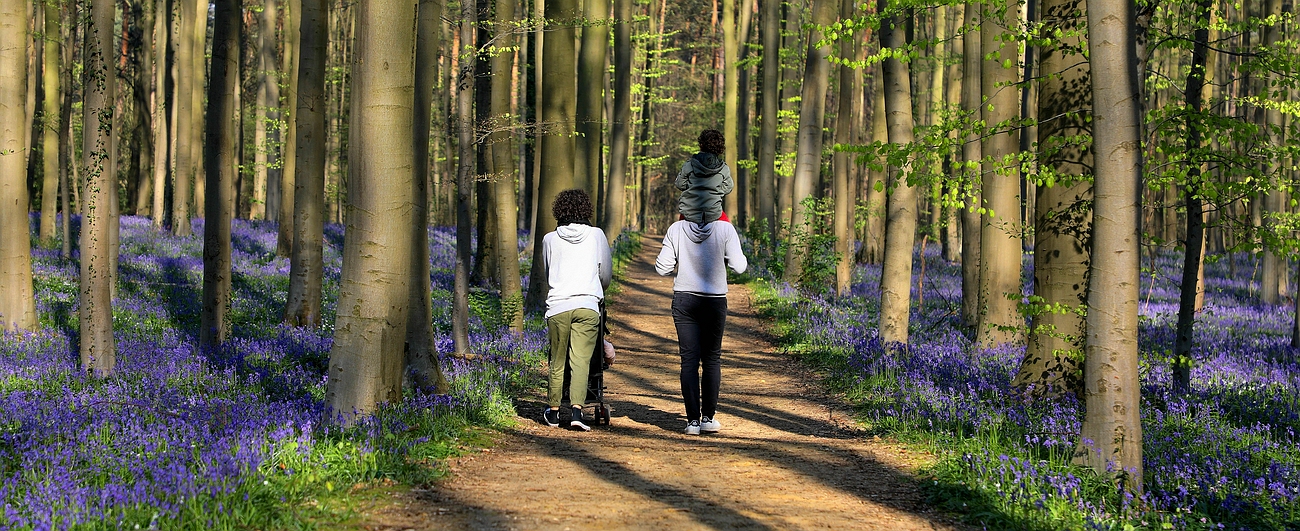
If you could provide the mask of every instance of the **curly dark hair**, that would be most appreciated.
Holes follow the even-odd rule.
[[[556,195],[552,205],[553,214],[557,222],[557,227],[573,223],[578,223],[590,225],[593,209],[589,196],[583,189],[569,189],[560,192]]]
[[[705,152],[720,156],[724,154],[725,148],[725,139],[722,133],[716,130],[709,129],[702,131],[698,138],[698,145],[701,152]]]

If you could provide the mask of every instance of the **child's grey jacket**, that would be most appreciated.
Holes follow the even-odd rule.
[[[696,154],[683,165],[675,181],[676,188],[683,191],[679,203],[679,211],[685,219],[700,224],[705,224],[718,220],[723,213],[723,197],[734,189],[734,181],[730,170],[722,158],[711,153],[703,152]]]

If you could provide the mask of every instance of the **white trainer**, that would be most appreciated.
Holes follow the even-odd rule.
[[[708,433],[715,433],[721,430],[721,423],[711,417],[705,416],[701,418],[700,425],[700,431]]]
[[[699,435],[701,432],[701,422],[698,420],[690,420],[685,428],[684,433],[688,435]]]

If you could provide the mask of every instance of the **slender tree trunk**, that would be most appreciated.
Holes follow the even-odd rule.
[[[935,44],[933,48],[933,62],[929,71],[929,104],[922,104],[928,114],[928,123],[932,126],[938,125],[941,120],[941,111],[944,105],[944,64],[947,59],[947,35],[946,31],[947,5],[940,5],[935,9],[933,19]],[[931,238],[939,243],[943,221],[942,213],[943,209],[942,198],[945,179],[940,179],[932,184],[929,198],[930,230]],[[941,176],[943,172],[943,159],[936,156],[930,170],[933,174]]]
[[[303,0],[289,0],[289,9],[285,16],[284,26],[285,40],[283,58],[287,79],[288,92],[285,96],[285,109],[290,110],[286,123],[284,154],[284,165],[279,173],[281,194],[278,206],[277,256],[283,257],[291,255],[294,241],[297,237],[296,224],[298,216],[296,206],[297,195],[298,133],[299,94],[301,51],[301,28],[303,21]],[[322,26],[318,28],[322,33],[319,37],[321,49],[318,54],[321,62],[313,67],[323,72],[328,35],[328,8],[322,8]],[[323,223],[324,167],[322,153],[321,166],[316,172],[322,179],[318,195],[322,196],[320,206],[321,210],[313,219]],[[312,112],[320,113],[320,120],[324,121],[325,105],[323,87],[315,96],[322,99],[311,104]],[[314,131],[314,142],[323,143],[324,130]],[[315,157],[322,146],[311,152]]]
[[[203,143],[205,127],[204,102],[204,91],[207,75],[205,64],[208,14],[209,0],[186,0],[196,3],[196,20],[192,36],[194,40],[193,57],[193,68],[194,84],[190,93],[191,103],[190,110],[192,115],[190,132],[191,136],[190,147],[194,170],[193,193],[193,208],[199,208],[206,203],[206,168],[202,159],[204,151]]]
[[[431,270],[428,232],[429,220],[428,198],[430,131],[434,100],[433,87],[437,74],[437,58],[440,45],[440,31],[443,3],[438,0],[422,0],[419,6],[416,38],[414,115],[412,140],[414,177],[412,181],[413,220],[411,235],[412,279],[409,291],[409,312],[406,330],[406,364],[410,369],[417,387],[446,394],[448,386],[438,363],[431,305]]]
[[[498,229],[495,215],[495,199],[490,181],[492,169],[491,147],[479,139],[491,127],[490,120],[492,69],[488,48],[491,36],[488,30],[490,18],[479,18],[483,23],[476,26],[477,47],[474,56],[475,69],[474,78],[474,99],[472,106],[474,113],[476,130],[474,134],[475,167],[473,212],[475,217],[472,226],[475,232],[475,248],[470,280],[471,284],[497,285],[498,262],[499,254],[496,246]],[[486,17],[490,11],[490,0],[477,0],[477,17]]]
[[[60,118],[58,129],[58,141],[60,192],[62,219],[62,236],[61,257],[65,259],[71,258],[72,241],[70,200],[72,193],[69,172],[75,170],[75,162],[73,156],[71,129],[72,101],[75,90],[72,82],[71,67],[73,50],[81,48],[73,39],[67,38],[76,34],[70,30],[76,26],[71,14],[73,10],[67,8],[68,20],[63,20],[63,25],[66,30],[61,33],[60,39],[71,44],[64,48],[61,59],[61,83],[66,89],[62,91]]]
[[[189,236],[192,230],[190,204],[196,162],[191,145],[195,139],[190,130],[198,126],[191,108],[194,103],[191,94],[196,88],[195,68],[201,68],[202,51],[196,53],[194,33],[198,24],[197,4],[192,0],[179,0],[177,57],[176,102],[175,183],[173,193],[173,234],[177,236]],[[196,86],[202,88],[201,83]]]
[[[250,213],[250,219],[266,219],[266,214],[268,182],[277,179],[278,171],[272,168],[279,164],[278,145],[278,125],[268,128],[268,122],[279,122],[279,82],[276,55],[277,41],[276,37],[277,9],[276,0],[265,0],[260,22],[258,57],[259,69],[257,73],[258,91],[256,98],[254,138],[255,156],[252,189],[253,194]]]
[[[822,39],[821,31],[814,29],[810,35],[807,48],[803,88],[801,98],[797,155],[793,183],[791,234],[803,234],[804,242],[792,237],[785,260],[784,278],[791,283],[799,281],[802,275],[804,262],[811,251],[809,244],[812,235],[805,232],[806,210],[803,200],[813,196],[815,186],[821,171],[824,111],[830,66],[829,61],[829,46],[817,46]],[[814,0],[813,27],[824,27],[834,22],[839,0]]]
[[[883,165],[878,168],[869,168],[866,194],[864,199],[867,212],[865,231],[864,248],[865,261],[874,264],[882,263],[884,256],[885,234],[885,225],[887,209],[887,195],[886,187],[889,168]],[[872,142],[889,143],[885,104],[885,79],[882,67],[877,69],[873,77]]]
[[[1192,158],[1186,167],[1187,179],[1184,189],[1187,217],[1187,238],[1185,248],[1173,361],[1173,382],[1176,389],[1183,391],[1190,389],[1191,354],[1196,310],[1197,288],[1202,270],[1204,235],[1201,161]],[[1187,79],[1184,95],[1188,112],[1186,150],[1187,154],[1197,154],[1202,148],[1201,130],[1199,126],[1208,50],[1208,28],[1212,0],[1197,0],[1193,37],[1192,63]]]
[[[508,73],[514,70],[514,54],[502,53],[494,56],[492,70],[498,73],[493,79],[491,90],[491,115],[500,125],[489,138],[493,159],[493,188],[497,225],[498,272],[503,316],[515,333],[523,333],[523,301],[518,253],[517,219],[516,166],[513,162],[514,150],[512,143],[514,132],[504,126],[511,123],[511,98],[512,78]],[[511,0],[498,0],[496,4],[496,45],[508,49],[514,45],[515,5]],[[604,19],[609,15],[596,8],[588,16]],[[600,132],[598,121],[593,131],[599,138]],[[606,37],[602,36],[600,48],[605,48]],[[597,0],[595,4],[605,4],[608,0]],[[595,143],[599,156],[599,141]]]
[[[1092,98],[1095,164],[1093,236],[1089,279],[1105,279],[1105,289],[1089,289],[1085,362],[1085,414],[1075,460],[1092,467],[1099,474],[1111,475],[1120,470],[1124,488],[1139,493],[1143,484],[1142,439],[1138,353],[1139,240],[1140,184],[1143,171],[1141,151],[1140,99],[1133,4],[1119,0],[1088,0],[1088,46],[1094,82]]]
[[[112,265],[110,253],[112,222],[116,167],[111,140],[116,131],[112,117],[116,92],[113,38],[114,4],[111,0],[93,0],[86,30],[87,51],[83,73],[84,99],[83,152],[87,174],[81,230],[80,291],[80,357],[82,370],[98,377],[110,375],[115,367],[115,343],[113,335],[111,302],[113,285],[116,280],[116,270]],[[22,239],[26,242],[27,224],[24,218]],[[14,35],[10,30],[0,34]],[[20,194],[25,197],[25,189]]]
[[[226,317],[230,302],[231,278],[231,226],[233,215],[237,166],[236,150],[236,91],[240,77],[241,37],[242,25],[240,0],[216,0],[213,21],[213,60],[210,80],[204,150],[205,173],[211,178],[206,196],[204,234],[203,303],[200,334],[200,347],[215,348],[225,342],[229,329]]]
[[[961,263],[960,208],[949,205],[946,209],[943,249],[944,260],[950,263]],[[948,64],[946,71],[946,100],[951,113],[959,112],[963,86],[959,63],[954,57]],[[948,166],[945,171],[945,186],[950,196],[961,197],[963,191],[959,177],[961,163],[959,154],[955,152],[948,155],[946,159]],[[954,56],[964,47],[964,38],[960,29],[963,9],[961,3],[953,6],[956,12],[950,11],[949,16],[952,26],[951,34],[954,40],[951,49]],[[951,140],[957,140],[957,131],[953,130],[948,133]]]
[[[1017,308],[1021,286],[1022,232],[1017,130],[1014,121],[1019,118],[1017,92],[1010,87],[1018,80],[1014,64],[1017,52],[1014,43],[1004,42],[1001,37],[1009,25],[1018,23],[1019,0],[1004,0],[1001,6],[991,5],[985,7],[986,18],[981,25],[982,54],[985,59],[981,73],[981,89],[985,97],[982,113],[986,127],[993,129],[984,139],[983,154],[982,193],[986,212],[982,219],[980,275],[980,308],[976,339],[981,346],[990,347],[1006,343],[1019,343],[1024,341],[1023,319]],[[1005,7],[1004,18],[995,11],[999,7]],[[1009,59],[1014,67],[1005,68],[1003,63]]]
[[[850,191],[850,176],[854,158],[847,152],[836,150],[833,161],[834,232],[836,239],[836,294],[843,296],[849,293],[854,262],[853,257],[854,246],[853,229],[855,199]],[[856,128],[852,122],[854,97],[853,68],[847,64],[841,64],[839,71],[839,88],[835,144],[850,145]],[[840,57],[846,59],[856,57],[855,48],[858,39],[844,36],[840,43]],[[841,0],[839,16],[843,19],[850,19],[855,16],[855,0]]]
[[[475,170],[475,120],[473,107],[475,86],[474,39],[477,11],[473,2],[463,0],[459,32],[461,49],[457,50],[461,58],[457,83],[458,159],[456,190],[456,243],[457,249],[454,273],[452,332],[455,353],[460,356],[467,356],[471,354],[468,335],[468,296],[472,255],[470,240],[471,223],[470,219],[471,195]]]
[[[326,399],[332,414],[341,415],[346,423],[372,413],[380,403],[401,401],[403,358],[411,266],[411,240],[413,151],[409,135],[412,131],[416,0],[362,0],[357,6],[356,60],[353,64],[353,114],[358,130],[349,140],[356,158],[348,162],[353,171],[349,182],[347,227],[334,342],[331,350]]]
[[[542,119],[548,126],[547,131],[540,138],[541,171],[539,177],[537,222],[532,234],[535,240],[554,230],[556,225],[551,206],[555,196],[563,190],[583,185],[576,182],[574,163],[575,155],[574,132],[576,79],[573,24],[580,16],[577,0],[555,0],[545,2],[546,18],[549,27],[543,53]],[[542,246],[535,244],[527,303],[528,307],[541,307],[549,288],[545,279]]]
[[[1286,279],[1287,269],[1285,259],[1272,249],[1266,248],[1264,252],[1261,280],[1261,301],[1266,304],[1278,304],[1286,293]],[[1273,214],[1283,214],[1290,210],[1285,207],[1285,192],[1282,184],[1285,179],[1280,164],[1265,163],[1265,177],[1270,183],[1263,202],[1264,210]],[[1264,17],[1277,17],[1277,22],[1265,29],[1264,47],[1274,47],[1282,36],[1282,0],[1266,0],[1264,8]],[[1283,115],[1280,109],[1274,106],[1265,111],[1265,127],[1274,147],[1282,148]],[[1280,74],[1272,73],[1264,97],[1270,99],[1285,99],[1275,97],[1271,94],[1282,82]],[[1266,229],[1271,231],[1276,223],[1271,216],[1265,219],[1264,225]]]
[[[152,199],[154,194],[153,179],[153,169],[155,162],[152,149],[154,142],[153,105],[153,65],[155,58],[155,48],[151,40],[145,36],[145,30],[153,28],[157,0],[147,3],[140,0],[131,3],[135,18],[139,20],[140,34],[138,58],[134,63],[133,89],[134,103],[133,107],[134,120],[131,144],[131,156],[134,167],[129,177],[135,189],[129,197],[131,212],[136,215],[146,215],[151,213]]]
[[[41,211],[39,229],[39,236],[42,246],[51,246],[54,240],[58,192],[59,162],[58,158],[59,148],[60,99],[61,33],[58,4],[53,2],[45,2],[43,7],[44,17],[43,33],[44,37],[43,55],[44,65],[42,72],[43,95],[41,129],[43,173]]]
[[[759,222],[764,224],[769,236],[775,238],[778,228],[775,191],[776,185],[775,165],[777,150],[777,136],[780,93],[779,83],[781,74],[780,53],[780,36],[781,2],[761,2],[761,37],[763,46],[760,115],[757,178],[757,210]]]
[[[970,134],[964,139],[962,156],[964,180],[973,184],[962,215],[962,324],[968,328],[974,328],[978,325],[980,311],[979,290],[980,281],[981,221],[980,209],[983,205],[980,181],[982,177],[981,167],[982,147],[979,134]],[[982,46],[980,29],[982,4],[975,2],[967,2],[964,13],[962,110],[973,119],[979,119],[981,115]]]
[[[29,232],[26,160],[13,154],[26,152],[28,147],[22,144],[28,135],[18,128],[25,126],[27,79],[28,2],[24,0],[6,0],[0,3],[0,153],[5,153],[0,158],[0,331],[31,330],[37,326]],[[42,211],[42,218],[54,218],[54,208]],[[45,157],[52,160],[54,152],[46,150]],[[51,92],[47,84],[47,97]],[[47,124],[51,114],[46,114]]]
[[[723,114],[724,160],[735,176],[739,176],[739,168],[737,164],[739,153],[738,125],[739,115],[738,49],[736,19],[736,0],[721,0],[723,39],[722,40],[723,62],[722,67],[724,116]],[[739,210],[739,190],[724,196],[724,211],[735,217]]]
[[[913,169],[908,163],[890,172],[892,182],[888,184],[887,212],[880,298],[881,304],[879,330],[882,341],[888,344],[908,342],[909,334],[911,275],[917,218],[917,188],[907,181]],[[900,146],[912,143],[915,123],[912,113],[909,65],[890,57],[883,62],[883,82],[880,86],[884,93],[889,143]],[[880,36],[882,49],[901,50],[906,46],[905,36],[901,29],[903,21],[897,12],[888,13],[888,0],[878,0],[878,13],[887,17],[881,24]]]
[[[1033,396],[1055,396],[1067,391],[1080,392],[1082,380],[1079,373],[1085,332],[1084,306],[1087,297],[1088,245],[1091,232],[1091,184],[1088,173],[1093,164],[1093,154],[1071,143],[1070,139],[1092,134],[1088,122],[1091,99],[1089,65],[1082,54],[1082,32],[1085,28],[1086,13],[1076,0],[1042,0],[1042,9],[1047,31],[1065,35],[1042,49],[1041,68],[1045,75],[1040,88],[1038,116],[1052,117],[1038,127],[1039,169],[1054,183],[1036,187],[1035,215],[1034,294],[1042,299],[1032,316],[1026,353],[1013,384]]]
[[[295,207],[293,219],[282,218],[281,226],[288,224],[294,228],[294,238],[291,245],[290,278],[284,321],[292,325],[314,327],[320,325],[323,272],[323,228],[325,221],[325,161],[326,155],[325,124],[328,105],[325,88],[328,46],[330,0],[298,0],[293,7],[301,9],[291,12],[302,30],[302,41],[295,47],[301,53],[297,75],[296,108],[290,113],[297,126],[291,129],[296,136],[294,158],[297,175],[287,180],[294,183],[294,198],[285,197],[285,201]]]
[[[169,133],[167,107],[167,83],[168,55],[172,4],[170,0],[155,0],[154,47],[155,51],[153,93],[153,154],[153,191],[151,209],[153,228],[162,230],[166,218],[165,205],[167,179],[171,162],[168,156]]]
[[[776,205],[778,220],[778,229],[781,233],[779,238],[774,234],[774,242],[778,239],[786,240],[795,226],[792,222],[792,202],[794,195],[794,176],[781,176],[778,180]],[[785,3],[784,23],[786,28],[782,47],[788,50],[798,50],[803,35],[802,26],[802,16],[803,0],[797,0]],[[794,95],[800,93],[804,79],[800,77],[801,71],[799,61],[795,60],[792,65],[783,63],[783,81],[781,85],[781,106],[793,105]],[[788,135],[782,135],[780,150],[786,152],[792,151],[791,139]],[[789,246],[787,241],[787,256],[789,256]],[[792,57],[800,54],[791,53]]]
[[[601,106],[605,74],[605,59],[607,54],[609,29],[607,22],[609,15],[609,0],[584,0],[582,4],[584,23],[581,33],[580,59],[577,72],[577,86],[581,87],[576,93],[576,124],[577,128],[575,168],[575,183],[593,198],[597,197],[600,184],[599,166],[603,125],[603,118]]]
[[[614,0],[614,97],[610,141],[610,168],[605,199],[605,215],[603,227],[611,242],[621,233],[625,225],[626,206],[628,201],[626,190],[630,146],[632,73],[631,0]]]

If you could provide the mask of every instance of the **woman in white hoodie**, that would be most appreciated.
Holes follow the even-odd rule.
[[[720,431],[721,425],[715,418],[721,379],[720,361],[722,340],[727,312],[727,277],[725,267],[742,274],[748,266],[736,230],[728,221],[714,221],[703,225],[681,219],[670,226],[664,239],[662,249],[656,260],[656,270],[661,276],[677,271],[673,289],[672,313],[678,337],[681,366],[680,380],[688,421],[685,433],[692,435]]]
[[[570,427],[586,431],[590,429],[583,419],[582,407],[586,399],[591,358],[595,350],[600,320],[599,305],[612,278],[612,260],[607,238],[603,231],[590,225],[592,206],[589,196],[582,190],[571,189],[558,193],[552,206],[558,229],[545,235],[542,242],[548,287],[546,318],[550,350],[548,402],[550,406],[543,411],[543,420],[550,426],[560,426],[564,376],[566,360],[571,371],[569,394],[572,407],[568,422]]]

